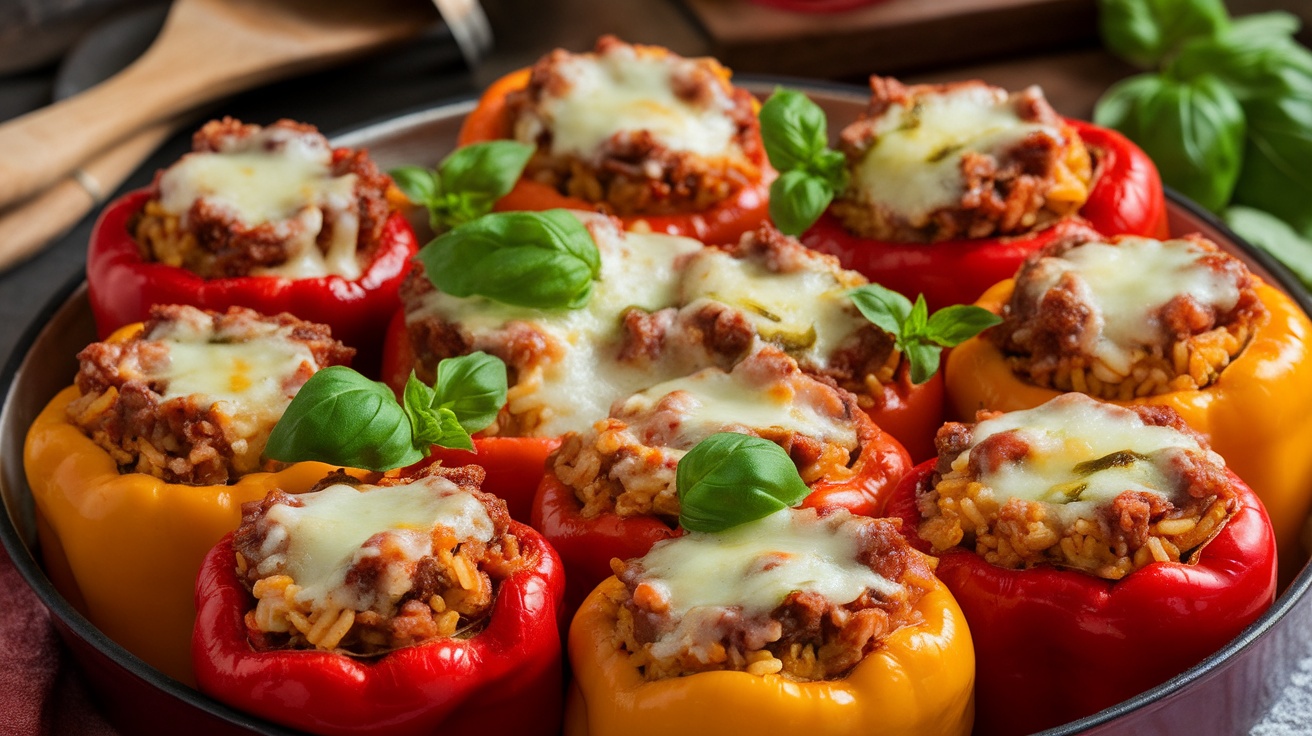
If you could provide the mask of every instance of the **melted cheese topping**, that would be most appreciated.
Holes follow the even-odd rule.
[[[859,199],[886,208],[914,225],[924,225],[935,210],[956,206],[965,191],[961,170],[963,154],[970,152],[994,155],[1013,147],[1032,132],[1041,131],[1058,140],[1062,140],[1062,132],[1055,127],[1021,121],[1004,90],[976,86],[971,86],[944,93],[919,96],[912,107],[896,104],[889,107],[875,125],[876,140],[854,168],[852,183]]]
[[[787,510],[714,534],[691,532],[681,537],[659,542],[639,561],[644,570],[642,581],[657,588],[670,603],[670,619],[697,622],[697,608],[740,608],[747,618],[768,615],[793,591],[816,592],[838,606],[852,602],[869,588],[887,597],[899,593],[902,586],[879,575],[857,560],[858,546],[854,525],[836,523],[838,519],[820,519],[813,511]],[[660,639],[652,650],[658,657],[662,642],[674,643],[691,635],[682,625]]]
[[[816,260],[813,267],[789,273],[775,273],[756,260],[735,258],[719,250],[707,249],[690,260],[682,281],[683,298],[688,302],[703,297],[737,308],[746,316],[763,339],[777,344],[791,354],[821,369],[828,367],[830,358],[841,344],[867,324],[848,298],[849,287],[839,282],[838,275],[822,261]]]
[[[587,160],[595,158],[609,139],[645,129],[666,148],[709,156],[722,156],[728,151],[736,132],[736,123],[725,113],[731,106],[726,95],[717,94],[717,104],[708,106],[680,98],[674,91],[673,81],[679,68],[696,62],[672,56],[634,53],[630,48],[603,55],[575,55],[557,62],[556,71],[569,83],[559,96],[544,94],[538,108],[551,132],[550,152],[555,155],[572,155]],[[528,143],[536,143],[536,124],[525,121],[516,124],[516,137]]]
[[[298,495],[304,506],[274,505],[268,510],[264,521],[269,525],[262,550],[266,555],[259,572],[280,568],[301,587],[297,600],[364,610],[370,607],[355,587],[345,585],[346,572],[362,558],[378,554],[377,548],[363,545],[377,534],[391,533],[404,554],[403,566],[412,569],[419,559],[431,554],[431,534],[436,525],[449,526],[460,539],[489,542],[495,527],[482,502],[444,478],[428,477],[403,486],[386,487],[334,485],[317,492]],[[388,591],[393,602],[408,590],[409,576],[397,575],[405,589]],[[278,552],[285,541],[285,551]]]
[[[587,213],[574,213],[589,227],[601,255],[601,275],[585,308],[546,310],[507,305],[481,297],[461,298],[435,291],[425,295],[422,307],[406,315],[411,322],[433,315],[457,324],[481,346],[513,322],[526,322],[555,341],[561,348],[560,357],[542,366],[539,385],[533,392],[532,403],[544,409],[544,422],[532,430],[534,436],[555,436],[570,431],[585,431],[597,418],[607,416],[612,402],[665,378],[687,372],[671,365],[667,376],[657,369],[629,367],[616,361],[622,333],[621,315],[631,306],[651,312],[672,305],[676,298],[676,260],[703,247],[698,241],[674,236],[623,232],[608,218]]]
[[[247,226],[290,221],[296,226],[286,228],[293,242],[289,243],[289,261],[277,267],[261,270],[260,274],[304,278],[334,274],[349,279],[359,278],[361,271],[356,255],[358,217],[355,213],[355,174],[334,177],[331,172],[331,150],[311,137],[273,128],[265,129],[220,152],[198,152],[185,155],[159,179],[160,203],[167,212],[184,218],[196,201],[204,199],[225,209]],[[324,226],[325,211],[332,213],[333,236],[325,254],[318,246],[317,239]]]
[[[1090,515],[1093,508],[1110,502],[1125,491],[1141,491],[1174,500],[1183,490],[1171,460],[1183,451],[1202,452],[1196,440],[1170,427],[1147,425],[1132,411],[1078,394],[1066,394],[1033,409],[1012,412],[978,423],[973,430],[972,447],[997,434],[1013,431],[1030,449],[1025,458],[989,469],[977,479],[992,489],[1000,505],[1011,498],[1062,505],[1061,515],[1067,522]],[[969,462],[969,449],[952,464],[955,469]],[[1224,462],[1212,455],[1218,465]]]
[[[1032,271],[1036,278],[1023,284],[1026,293],[1037,300],[1057,283],[1065,273],[1073,273],[1082,283],[1082,295],[1092,309],[1099,333],[1093,347],[1093,355],[1123,374],[1129,371],[1138,349],[1165,343],[1167,336],[1158,314],[1162,307],[1181,294],[1187,294],[1205,307],[1225,312],[1233,308],[1239,300],[1239,289],[1232,277],[1209,268],[1202,260],[1208,253],[1192,241],[1182,239],[1163,241],[1137,237],[1125,237],[1115,245],[1099,242],[1086,243],[1070,249],[1061,256],[1042,259]]]
[[[853,449],[858,444],[854,424],[821,413],[813,406],[798,402],[798,395],[787,382],[777,382],[768,386],[745,380],[739,371],[728,373],[716,368],[709,368],[692,375],[661,383],[624,400],[614,414],[624,417],[643,417],[630,423],[630,428],[642,438],[659,437],[662,444],[675,450],[688,450],[704,439],[729,427],[745,427],[758,430],[776,428]],[[676,424],[667,416],[653,411],[661,399],[676,392],[683,392],[685,401],[679,403],[680,413]]]

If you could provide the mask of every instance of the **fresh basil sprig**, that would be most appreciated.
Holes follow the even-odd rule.
[[[419,251],[417,258],[425,267],[427,277],[440,290],[458,297],[479,295],[510,305],[535,308],[582,308],[590,298],[592,282],[600,276],[600,254],[588,229],[568,211],[556,209],[539,212],[510,212],[489,214],[458,227],[438,237]]]
[[[1227,12],[1221,0],[1101,0],[1099,26],[1108,49],[1122,58],[1144,69],[1153,68],[1169,57],[1188,39],[1202,35],[1209,35],[1223,28],[1228,22]]]
[[[954,305],[941,309],[930,315],[923,294],[918,296],[914,304],[903,295],[876,284],[872,283],[853,289],[848,295],[860,312],[871,322],[894,337],[897,348],[901,350],[909,362],[911,380],[916,384],[925,383],[938,371],[942,348],[953,347],[1002,321],[1000,317],[985,309],[971,305]]]
[[[285,462],[314,461],[379,471],[410,465],[429,455],[432,445],[473,450],[471,434],[490,425],[505,401],[507,382],[505,366],[499,359],[480,352],[440,361],[435,387],[427,387],[411,373],[399,404],[387,385],[368,379],[350,368],[335,366],[318,371],[301,387],[270,435],[265,450],[266,457]]]
[[[436,169],[429,170],[416,166],[401,167],[389,172],[397,185],[412,203],[427,207],[433,232],[441,232],[474,220],[490,211],[495,203],[512,189],[536,149],[531,145],[509,139],[476,143],[459,148],[442,161]]]
[[[726,432],[714,434],[699,443],[679,461],[676,471],[676,484],[680,507],[679,525],[690,531],[717,532],[755,520],[800,503],[810,492],[787,453],[776,443],[754,436]]]
[[[846,188],[848,179],[844,156],[828,147],[827,121],[823,110],[801,92],[778,88],[761,108],[760,117],[762,138],[768,158],[780,175],[771,185],[769,209],[771,218],[781,231],[790,235],[799,235],[815,222],[834,198]]]

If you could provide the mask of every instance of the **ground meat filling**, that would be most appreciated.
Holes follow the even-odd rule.
[[[82,395],[68,405],[68,419],[111,455],[122,471],[146,473],[171,482],[197,485],[222,484],[269,465],[261,456],[270,432],[299,388],[320,368],[348,363],[355,351],[332,339],[328,326],[306,322],[285,313],[270,318],[237,306],[224,313],[205,312],[188,306],[154,306],[143,330],[126,340],[93,343],[79,353],[80,368],[75,382]]]
[[[593,53],[576,55],[557,49],[534,64],[527,87],[506,96],[508,136],[538,146],[525,171],[525,176],[553,187],[563,194],[595,203],[601,211],[619,215],[659,215],[702,211],[761,179],[762,147],[752,95],[729,84],[729,72],[711,58],[685,59],[660,47],[633,46],[606,35],[599,40]]]
[[[908,546],[891,520],[854,516],[845,511],[787,510],[715,535],[694,533],[658,543],[646,557],[611,564],[623,585],[609,600],[616,613],[616,642],[648,681],[718,670],[743,671],[756,676],[779,675],[799,682],[843,678],[894,631],[922,620],[915,607],[934,582],[929,560]],[[807,572],[791,572],[805,565]]]
[[[503,500],[479,490],[484,470],[475,466],[450,469],[432,465],[420,476],[408,478],[384,477],[375,485],[365,485],[341,472],[331,475],[309,493],[292,495],[276,490],[262,501],[243,505],[243,522],[234,537],[237,573],[257,601],[245,618],[250,640],[255,649],[319,649],[366,657],[438,638],[469,636],[479,631],[491,610],[499,582],[534,562],[509,530],[510,519]]]
[[[664,383],[615,403],[609,418],[597,422],[589,432],[567,434],[548,463],[562,483],[572,488],[587,519],[609,511],[623,517],[654,514],[674,527],[680,510],[675,481],[677,462],[700,441],[717,432],[738,432],[768,439],[786,449],[806,483],[849,477],[862,445],[877,432],[850,393],[805,375],[789,356],[768,347],[737,364],[730,373],[714,367],[685,378]]]
[[[1256,329],[1268,318],[1255,290],[1259,282],[1242,263],[1199,235],[1164,241],[1125,236],[1105,240],[1087,235],[1062,240],[1031,256],[1020,269],[1012,296],[1002,311],[1004,322],[986,334],[1007,357],[1014,373],[1037,385],[1112,399],[1122,399],[1204,388],[1218,379],[1226,366],[1241,353]]]
[[[130,228],[144,259],[187,269],[205,278],[264,275],[310,278],[334,274],[350,279],[359,278],[379,244],[384,225],[398,199],[390,179],[361,151],[332,147],[314,126],[283,119],[263,128],[227,118],[206,123],[193,137],[193,152],[158,173],[152,187],[152,196]]]
[[[849,188],[833,203],[832,212],[852,231],[865,237],[898,242],[929,242],[1021,234],[1037,229],[1079,209],[1087,198],[1093,175],[1090,155],[1077,133],[1054,111],[1036,86],[1013,93],[975,81],[938,85],[904,85],[892,78],[871,77],[871,100],[866,115],[840,132],[840,150],[846,155],[851,176]]]
[[[1170,407],[1148,406],[1120,407],[1069,393],[1035,409],[1007,414],[980,411],[977,424],[947,423],[938,434],[939,461],[930,483],[918,491],[917,504],[923,519],[918,532],[938,553],[958,545],[975,551],[992,564],[1015,570],[1045,564],[1072,568],[1114,581],[1152,562],[1194,562],[1199,550],[1217,534],[1237,508],[1237,492],[1219,456]]]

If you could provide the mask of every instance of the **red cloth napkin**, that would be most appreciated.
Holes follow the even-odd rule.
[[[92,701],[81,676],[55,631],[50,614],[16,569],[8,554],[0,548],[0,733],[16,736],[59,736],[76,734],[80,736],[119,736]]]

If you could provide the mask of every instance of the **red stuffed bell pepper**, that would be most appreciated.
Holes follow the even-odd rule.
[[[332,326],[334,336],[359,350],[361,368],[374,372],[383,327],[399,303],[397,291],[418,246],[413,231],[396,206],[400,201],[390,182],[362,152],[332,148],[312,127],[284,120],[262,129],[227,119],[206,124],[196,135],[195,151],[159,174],[152,188],[130,193],[107,206],[93,230],[88,255],[87,276],[91,308],[102,338],[123,325],[144,320],[152,304],[180,303],[215,310],[242,305],[270,315],[284,312]],[[293,186],[279,187],[274,183],[294,179]],[[268,147],[263,155],[253,152],[253,147]]]
[[[420,478],[383,480],[386,485],[355,488],[330,475],[313,494],[271,494],[264,502],[249,506],[241,529],[214,548],[204,562],[195,592],[199,612],[192,645],[200,690],[224,703],[277,723],[321,734],[413,734],[489,732],[524,734],[557,734],[561,723],[561,648],[556,614],[564,583],[558,558],[538,533],[506,516],[504,505],[477,490],[478,470],[443,470]],[[346,553],[349,569],[317,570],[298,545],[315,522],[335,524],[334,537],[316,542]],[[289,533],[278,554],[261,558],[261,543],[274,528]],[[369,515],[397,522],[391,526],[362,527],[358,518]],[[254,582],[254,598],[247,586],[263,566],[275,572]],[[398,600],[397,580],[409,587]],[[385,494],[396,498],[380,510]],[[352,557],[347,547],[364,542]],[[371,514],[358,513],[370,502]]]
[[[661,47],[628,45],[610,36],[600,38],[594,53],[576,55],[558,50],[542,58],[533,68],[513,72],[490,86],[461,126],[459,145],[513,137],[540,147],[515,187],[496,204],[497,211],[564,209],[611,211],[629,228],[642,223],[653,232],[684,236],[714,244],[730,244],[768,219],[768,188],[775,175],[766,159],[756,117],[757,104],[748,92],[730,86],[729,72],[712,59],[684,59]],[[654,70],[669,80],[642,92],[647,97],[633,102],[632,79],[651,77]],[[598,128],[596,119],[612,121],[610,128]]]
[[[941,556],[935,572],[959,602],[974,636],[977,660],[976,731],[979,735],[1032,733],[1092,714],[1168,680],[1224,646],[1266,610],[1275,596],[1276,558],[1273,533],[1261,501],[1168,409],[1152,407],[1119,408],[1072,394],[1030,411],[1003,414],[975,425],[947,425],[940,434],[941,460],[920,465],[901,482],[887,508],[914,546]],[[1066,503],[1043,507],[1021,498],[1014,481],[1045,464],[1048,473],[1037,486]],[[1168,511],[1160,503],[1160,485],[1145,481],[1171,479],[1173,467],[1189,487]],[[1100,498],[1102,522],[1077,508]],[[1046,456],[1043,447],[1076,448],[1077,456]],[[1067,512],[1081,517],[1064,528],[1060,520]],[[1067,420],[1052,422],[1061,411],[1069,412]],[[1011,485],[998,480],[1010,472]]]
[[[1075,220],[1110,235],[1123,233],[1166,237],[1166,203],[1156,167],[1140,149],[1117,132],[1056,115],[1036,87],[1012,95],[979,82],[904,86],[892,79],[873,77],[870,111],[840,135],[847,171],[833,204],[800,237],[806,246],[837,256],[845,267],[861,272],[872,281],[912,297],[923,292],[931,309],[972,301],[996,281],[1011,275],[1027,255],[1062,236]],[[987,119],[989,136],[978,135],[979,126],[959,130],[958,120]],[[909,108],[919,111],[913,120]]]
[[[611,574],[611,558],[628,559],[644,555],[655,542],[678,535],[680,504],[675,481],[677,464],[694,445],[716,432],[729,431],[760,436],[787,448],[811,491],[801,505],[808,507],[841,507],[858,514],[878,516],[894,486],[910,467],[909,457],[900,444],[858,409],[854,395],[806,376],[787,355],[769,348],[744,359],[730,373],[714,368],[655,386],[616,403],[610,418],[598,423],[590,432],[566,434],[560,450],[553,456],[534,503],[532,522],[560,553],[568,573],[567,605],[571,610],[598,584]]]

